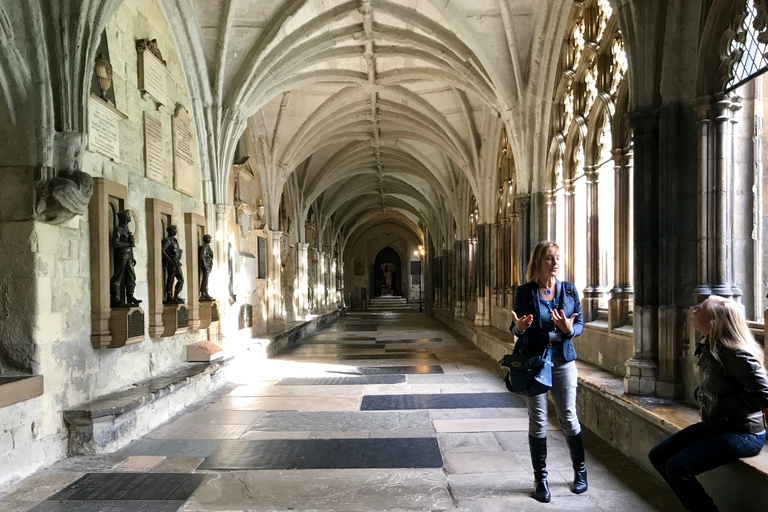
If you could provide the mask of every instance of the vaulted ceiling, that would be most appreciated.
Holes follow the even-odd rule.
[[[472,195],[485,215],[491,215],[493,182],[499,136],[505,122],[512,128],[532,71],[531,61],[552,61],[552,55],[536,56],[542,45],[535,42],[551,36],[552,16],[560,20],[569,12],[570,2],[526,0],[294,0],[266,2],[258,0],[195,0],[196,14],[202,32],[205,56],[213,85],[214,101],[238,108],[248,119],[249,134],[272,197],[266,200],[274,206],[286,183],[291,191],[295,214],[303,217],[312,205],[324,226],[330,218],[337,233],[376,212],[388,215],[394,210],[421,226],[443,234],[464,228]]]

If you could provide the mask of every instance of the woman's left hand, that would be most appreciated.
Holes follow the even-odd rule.
[[[563,333],[567,335],[571,332],[574,319],[578,316],[578,313],[574,313],[570,318],[567,317],[562,309],[560,310],[555,309],[551,311],[551,317],[558,329],[560,329]]]

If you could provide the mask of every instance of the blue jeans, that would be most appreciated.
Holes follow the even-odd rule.
[[[553,359],[554,365],[552,369],[552,376],[553,384],[550,390],[559,422],[566,436],[573,436],[580,433],[581,429],[576,411],[576,397],[578,373],[575,361],[567,362],[563,359]],[[536,438],[545,438],[548,418],[548,411],[547,392],[540,395],[525,398],[527,404],[529,421],[529,435]]]
[[[737,459],[757,455],[761,450],[765,441],[765,432],[758,434],[739,434],[720,431],[709,428],[701,422],[688,427],[660,442],[649,452],[649,458],[654,467],[664,478],[686,509],[698,512],[718,511],[713,501],[706,493],[695,476]]]

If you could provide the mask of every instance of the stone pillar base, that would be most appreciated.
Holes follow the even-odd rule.
[[[626,361],[626,372],[624,380],[624,390],[626,394],[644,396],[656,396],[656,390],[658,371],[658,365],[653,361],[648,359],[632,358]]]
[[[454,316],[464,316],[466,312],[466,310],[465,305],[463,301],[457,301],[457,302],[454,309]]]
[[[610,328],[616,328],[629,324],[629,311],[632,309],[633,301],[631,297],[617,297],[609,300],[608,308],[609,324]]]

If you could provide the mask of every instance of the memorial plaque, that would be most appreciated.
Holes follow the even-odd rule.
[[[187,500],[206,477],[201,474],[166,473],[92,473],[86,475],[52,496],[47,500]]]
[[[98,98],[92,96],[89,98],[88,119],[88,148],[90,151],[97,152],[106,156],[115,161],[119,161],[119,128],[120,120],[126,118],[121,113]]]
[[[266,251],[266,239],[263,237],[257,237],[257,244],[258,266],[258,272],[257,279],[267,279]]]
[[[162,123],[147,112],[144,112],[145,159],[146,173],[146,177],[161,183],[163,182],[163,169],[165,158],[165,146],[163,140]]]
[[[147,48],[141,46],[142,41],[137,41],[138,61],[138,88],[145,94],[149,95],[156,104],[163,105],[166,101],[167,79],[168,73],[164,63]]]
[[[211,322],[215,322],[219,321],[219,315],[218,306],[216,302],[214,302],[211,307]]]
[[[177,326],[180,328],[189,326],[189,319],[188,312],[187,308],[182,306],[177,311]]]
[[[237,278],[235,282],[235,293],[238,295],[242,294],[247,295],[251,294],[256,288],[256,259],[252,254],[238,252],[237,259]]]
[[[143,312],[139,308],[129,316],[128,325],[128,337],[130,338],[139,336],[143,336],[144,332],[144,316]]]
[[[194,197],[195,193],[195,156],[194,158],[195,147],[191,127],[191,121],[187,110],[179,104],[172,120],[173,154],[174,176],[174,187],[178,190],[190,196]]]

